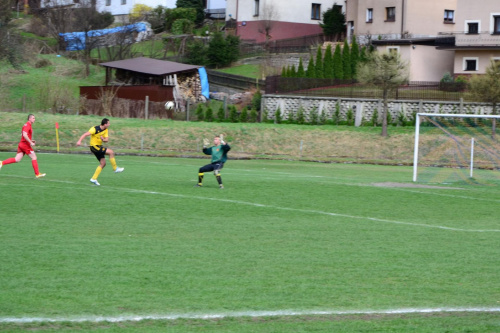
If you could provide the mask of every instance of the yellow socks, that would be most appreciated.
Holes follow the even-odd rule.
[[[96,169],[96,170],[93,176],[92,175],[92,179],[97,180],[98,177],[102,170],[101,166],[99,165]],[[115,165],[116,167],[116,164]]]
[[[110,158],[109,160],[111,164],[114,171],[116,171],[117,167],[117,164],[115,158]]]

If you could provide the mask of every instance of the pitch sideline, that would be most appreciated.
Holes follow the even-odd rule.
[[[451,308],[443,307],[445,308],[407,308],[383,310],[347,310],[343,311],[337,310],[285,310],[263,311],[247,311],[214,313],[193,313],[157,315],[137,315],[115,316],[98,316],[76,317],[0,317],[0,323],[15,323],[22,324],[42,322],[50,322],[54,323],[61,322],[90,322],[94,323],[105,322],[120,322],[150,320],[166,320],[189,319],[203,319],[201,320],[249,317],[254,318],[289,316],[332,315],[385,315],[408,314],[450,313],[459,312],[475,313],[500,312],[500,308],[496,307],[490,308],[469,308],[465,307]]]

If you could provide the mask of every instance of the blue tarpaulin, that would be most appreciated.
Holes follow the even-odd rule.
[[[209,99],[209,85],[207,73],[205,68],[203,67],[199,67],[198,70],[200,78],[202,90],[201,91],[202,95]]]
[[[115,33],[130,32],[139,32],[146,31],[147,27],[145,23],[140,22],[138,23],[108,29],[92,30],[87,33],[88,38],[93,38]],[[86,41],[86,36],[85,32],[73,32],[71,33],[61,33],[59,34],[64,40],[66,44],[66,51],[74,51],[81,50],[85,49]]]

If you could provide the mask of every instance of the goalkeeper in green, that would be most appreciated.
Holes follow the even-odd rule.
[[[224,142],[222,133],[220,136],[215,136],[214,141],[214,146],[209,147],[210,144],[208,139],[204,139],[203,149],[203,153],[207,155],[211,155],[211,163],[204,166],[199,169],[198,178],[198,182],[196,187],[201,187],[204,175],[205,172],[209,172],[213,171],[219,185],[220,190],[224,188],[221,177],[220,172],[224,165],[227,160],[227,153],[231,148],[228,144]]]

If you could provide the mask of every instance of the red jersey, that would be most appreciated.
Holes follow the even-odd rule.
[[[30,140],[32,140],[32,126],[31,122],[28,121],[26,124],[25,123],[22,129],[22,132],[26,132]],[[28,145],[29,147],[29,144],[27,140],[26,141],[23,135],[22,135],[20,143],[24,143]]]

